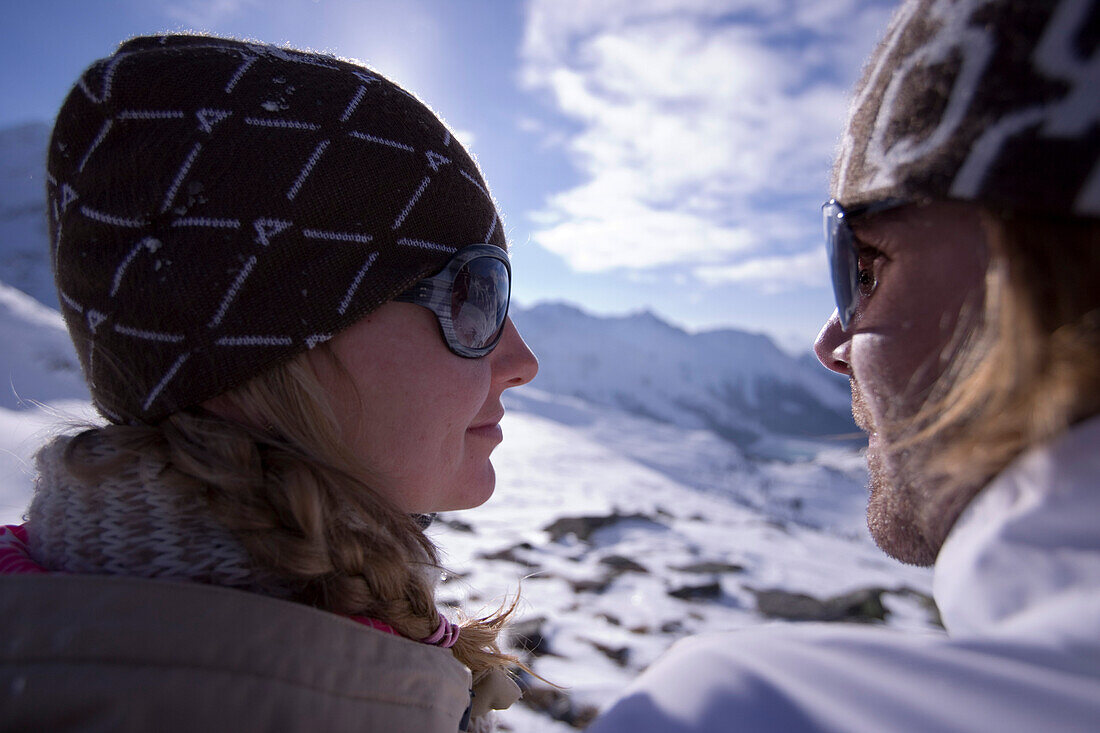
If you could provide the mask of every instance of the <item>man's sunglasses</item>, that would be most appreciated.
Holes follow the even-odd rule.
[[[495,348],[502,334],[509,307],[511,278],[510,263],[504,250],[492,245],[478,244],[461,248],[438,274],[420,280],[408,290],[394,298],[395,301],[412,303],[428,308],[436,315],[448,348],[458,356],[475,358],[487,355]]]
[[[826,246],[835,298],[842,330],[847,330],[859,304],[859,258],[855,238],[850,225],[852,218],[877,213],[911,203],[903,199],[886,199],[846,210],[836,199],[831,199],[822,206]]]

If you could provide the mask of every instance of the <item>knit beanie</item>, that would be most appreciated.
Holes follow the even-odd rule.
[[[111,421],[150,423],[231,389],[264,370],[322,342],[443,266],[459,248],[480,242],[507,248],[497,211],[475,162],[428,107],[374,71],[330,56],[206,36],[180,35],[134,38],[84,72],[60,109],[50,142],[47,177],[52,257],[62,310],[97,408]]]
[[[1096,0],[907,0],[897,11],[882,41],[868,62],[854,99],[833,174],[832,195],[847,207],[885,199],[953,199],[1067,216],[1100,217],[1100,2]]]

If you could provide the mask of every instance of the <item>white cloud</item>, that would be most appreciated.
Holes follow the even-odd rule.
[[[611,169],[583,185],[551,197],[548,207],[533,218],[541,227],[535,236],[539,243],[552,251],[565,254],[574,269],[583,272],[597,272],[618,267],[645,268],[688,261],[718,263],[723,253],[750,251],[755,243],[751,233],[742,227],[716,225],[712,220],[686,207],[663,207],[647,201],[644,193],[647,183],[642,176],[626,167],[619,166]]]
[[[773,294],[796,288],[827,286],[828,280],[824,248],[818,248],[810,251],[792,255],[754,258],[732,265],[696,268],[694,273],[700,280],[709,285],[736,283],[751,284],[764,293]]]
[[[809,270],[807,248],[819,246],[819,224],[813,209],[827,193],[828,168],[860,61],[885,23],[891,3],[880,0],[625,0],[592,3],[582,0],[533,0],[529,4],[523,51],[522,81],[531,89],[548,93],[558,110],[580,125],[565,145],[585,179],[575,188],[551,196],[536,217],[535,242],[564,257],[576,271],[686,264],[704,281],[755,282],[766,288],[781,287],[773,274],[753,264],[800,255]]]

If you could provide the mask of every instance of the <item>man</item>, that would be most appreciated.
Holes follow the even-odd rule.
[[[707,636],[681,642],[643,674],[591,731],[1080,731],[1100,728],[1100,0],[908,0],[898,10],[859,85],[834,171],[831,201],[824,207],[827,242],[838,308],[818,337],[815,350],[826,367],[849,376],[856,422],[869,434],[869,528],[881,548],[901,561],[935,566],[934,591],[947,631],[945,637],[857,627],[786,626]]]

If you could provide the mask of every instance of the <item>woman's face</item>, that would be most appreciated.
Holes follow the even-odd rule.
[[[495,488],[495,475],[489,454],[503,438],[499,422],[504,412],[500,399],[503,390],[528,383],[537,374],[538,362],[508,318],[496,350],[484,357],[472,359],[456,356],[446,346],[433,313],[418,305],[388,302],[334,337],[329,343],[336,360],[317,358],[311,360],[333,403],[345,441],[364,467],[364,481],[408,514],[471,508],[486,502]]]

